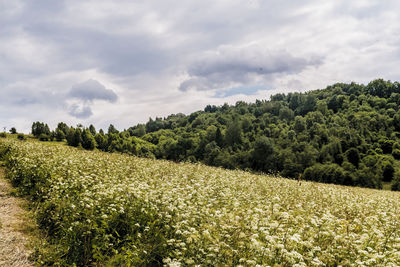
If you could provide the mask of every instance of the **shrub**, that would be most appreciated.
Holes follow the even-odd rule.
[[[10,129],[10,133],[13,134],[17,134],[17,131],[15,127],[13,127]]]
[[[7,134],[3,132],[1,134],[0,132],[0,137],[5,138],[7,137]]]
[[[398,160],[400,159],[400,149],[396,148],[397,149],[393,149],[392,154],[393,157]]]
[[[50,137],[49,136],[45,134],[41,134],[39,137],[39,140],[42,141],[49,141]]]
[[[82,140],[82,142],[81,143],[83,148],[88,150],[92,150],[96,147],[96,143],[95,139],[92,135],[90,131],[87,129],[83,131],[81,136]]]
[[[388,154],[392,153],[392,149],[394,144],[394,141],[392,140],[386,139],[383,139],[379,140],[379,143],[383,152],[383,153]]]
[[[388,182],[392,181],[393,177],[395,171],[391,163],[386,161],[382,164],[383,166],[382,171],[383,171],[382,175],[383,177],[383,181]]]
[[[394,182],[391,187],[391,190],[394,191],[400,191],[400,178],[396,178]]]
[[[350,148],[350,149],[346,151],[346,156],[348,161],[353,164],[356,168],[358,168],[360,160],[359,151],[355,148]]]
[[[58,127],[55,131],[55,137],[56,141],[60,141],[59,142],[65,139],[65,135],[63,131],[61,131]]]
[[[24,134],[23,133],[19,133],[17,136],[18,139],[21,140],[26,140],[26,138]]]
[[[330,183],[335,183],[349,185],[353,183],[352,179],[348,173],[340,166],[336,164],[317,164],[307,168],[304,172],[303,177],[306,180],[310,180],[319,182]]]

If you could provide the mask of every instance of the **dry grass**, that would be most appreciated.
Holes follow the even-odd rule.
[[[31,252],[27,247],[30,238],[24,233],[24,229],[30,224],[26,221],[25,211],[20,207],[25,204],[22,199],[11,196],[10,193],[12,189],[8,182],[4,179],[4,170],[0,167],[0,266],[33,266],[33,263],[28,259]]]

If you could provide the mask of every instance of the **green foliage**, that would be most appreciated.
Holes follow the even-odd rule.
[[[17,134],[17,131],[15,127],[13,127],[10,129],[10,133],[13,134]]]
[[[316,164],[311,167],[307,168],[304,172],[303,177],[306,180],[310,180],[319,182],[330,183],[352,185],[353,183],[352,177],[340,166],[336,164]]]
[[[32,125],[32,133],[35,137],[39,138],[42,135],[50,136],[50,130],[48,125],[40,122],[34,122]]]
[[[360,160],[360,158],[359,151],[355,148],[350,148],[350,149],[346,151],[346,156],[348,161],[353,164],[356,168],[358,168]]]
[[[140,124],[134,127],[132,127],[129,129],[127,130],[129,131],[131,136],[141,137],[145,135],[146,133],[146,126],[144,124]]]
[[[294,127],[293,127],[296,132],[296,133],[300,133],[304,131],[306,129],[306,125],[305,120],[304,118],[300,116],[296,116],[295,119],[294,123]]]
[[[8,177],[20,193],[30,199],[38,225],[48,239],[35,251],[36,266],[264,266],[334,266],[338,265],[349,266],[399,266],[400,260],[397,254],[400,233],[398,212],[400,208],[399,194],[392,192],[318,184],[305,181],[299,182],[287,179],[208,167],[200,164],[174,163],[170,161],[146,159],[113,153],[79,150],[70,147],[37,142],[20,142],[10,138],[0,140],[0,156],[4,162]],[[341,166],[333,163],[321,164],[316,163],[306,169],[304,178],[331,183],[350,183],[354,178],[351,172],[362,172],[362,178],[367,170],[362,160],[357,168],[345,160]],[[222,150],[215,160],[230,159],[227,163],[244,164],[247,151],[229,154],[228,150]],[[306,149],[301,140],[293,151],[290,147],[275,153],[277,158],[282,151],[296,158],[295,150]],[[271,149],[272,139],[259,138],[256,142],[258,148]],[[391,161],[388,155],[374,155],[377,161],[371,160],[371,165]],[[118,137],[126,139],[131,137],[115,133],[113,141],[119,142]],[[214,140],[206,150],[219,150]],[[398,177],[392,188],[398,190]],[[373,178],[367,176],[366,187]]]
[[[113,124],[110,124],[108,130],[108,134],[118,134],[118,130],[115,128]]]
[[[17,139],[20,140],[26,140],[26,138],[24,134],[23,133],[19,133],[17,136]]]
[[[74,142],[75,129],[72,127],[70,127],[67,132],[66,136],[67,144],[70,146],[76,146]]]
[[[394,181],[391,187],[391,190],[394,191],[400,191],[400,177],[397,177]]]
[[[64,140],[66,136],[64,132],[59,128],[56,128],[55,133],[55,137],[56,141],[62,141]]]
[[[333,166],[338,166],[336,174],[341,172],[341,168],[352,177],[321,179],[325,181],[380,188],[382,181],[393,179],[389,165],[382,162],[389,162],[395,173],[400,171],[400,105],[400,83],[378,79],[366,85],[338,83],[324,89],[300,93],[279,94],[272,96],[270,101],[258,100],[254,103],[239,101],[234,105],[206,106],[204,111],[196,111],[189,115],[173,114],[165,118],[156,117],[143,124],[139,124],[120,132],[111,124],[106,135],[101,129],[97,134],[94,126],[90,125],[88,130],[94,138],[95,143],[83,126],[71,129],[63,122],[57,126],[65,135],[69,145],[93,149],[93,145],[100,150],[110,152],[120,152],[175,161],[189,161],[200,162],[232,169],[250,169],[256,171],[276,173],[295,179],[308,168],[315,166],[314,170],[320,170],[319,164],[325,165],[334,170]],[[46,129],[46,125],[36,122],[34,129]],[[58,132],[56,128],[53,136],[57,139]],[[90,140],[89,146],[85,140]]]
[[[106,151],[107,147],[107,139],[105,135],[103,134],[105,133],[99,133],[95,135],[95,139],[97,146],[97,148],[101,150]]]
[[[383,173],[382,174],[383,178],[382,180],[386,182],[389,182],[393,180],[395,169],[394,171],[393,165],[389,162],[386,161],[382,163],[383,167],[382,169]]]
[[[89,126],[89,130],[92,136],[95,136],[97,133],[95,128],[92,124]]]
[[[396,149],[398,148],[394,149],[393,148],[392,153],[393,157],[397,160],[400,160],[400,149]]]
[[[225,141],[228,146],[232,146],[233,147],[241,144],[243,140],[242,139],[242,129],[238,120],[235,120],[229,124],[226,130],[225,135]]]
[[[59,122],[61,123],[58,123],[56,130],[57,132],[57,129],[61,131],[61,133],[62,131],[64,135],[67,135],[69,128],[67,124],[63,122]]]
[[[274,165],[273,167],[274,162],[273,161],[274,147],[270,139],[264,136],[261,136],[256,140],[254,144],[254,148],[252,151],[250,160],[253,162],[253,168],[264,172],[268,172],[272,170],[273,170]]]
[[[1,138],[7,138],[7,134],[3,132],[1,132],[0,135]]]
[[[373,81],[372,81],[366,86],[366,90],[369,94],[383,98],[387,98],[390,97],[393,92],[399,93],[400,89],[400,88],[397,83],[394,84],[389,81],[385,81],[382,79],[378,79]]]
[[[48,135],[43,133],[39,135],[38,138],[40,141],[49,141],[50,139],[50,135]]]
[[[84,149],[91,150],[95,149],[96,145],[96,143],[95,139],[92,134],[90,130],[88,129],[86,129],[82,132],[81,137],[81,144]]]
[[[72,146],[77,147],[82,145],[82,129],[79,127],[77,127],[74,132],[73,139],[72,139],[73,141]]]

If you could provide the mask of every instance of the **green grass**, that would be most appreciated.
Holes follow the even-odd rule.
[[[389,190],[390,192],[393,182],[382,182],[382,190]]]
[[[125,155],[99,152],[90,152],[48,142],[20,142],[4,138],[0,143],[0,154],[8,151],[5,158],[10,179],[20,192],[30,198],[36,211],[35,216],[39,225],[49,236],[48,242],[37,251],[38,265],[125,265],[130,266],[159,265],[244,266],[266,265],[333,266],[337,265],[384,266],[395,266],[400,264],[400,194],[395,192],[308,182],[302,182],[271,176],[256,175],[240,171],[231,171],[200,165],[139,158]]]

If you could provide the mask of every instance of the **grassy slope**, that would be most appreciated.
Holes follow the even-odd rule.
[[[269,176],[254,175],[241,171],[229,171],[197,164],[175,163],[97,152],[80,151],[72,148],[34,142],[11,142],[15,156],[10,173],[11,180],[24,192],[30,194],[42,202],[37,202],[39,222],[53,235],[55,242],[67,257],[60,260],[55,254],[51,260],[82,264],[108,261],[114,264],[129,263],[135,264],[166,263],[249,265],[261,264],[312,265],[357,263],[362,265],[385,266],[400,264],[400,217],[400,193],[307,182],[301,182]],[[26,187],[32,177],[37,180]]]

